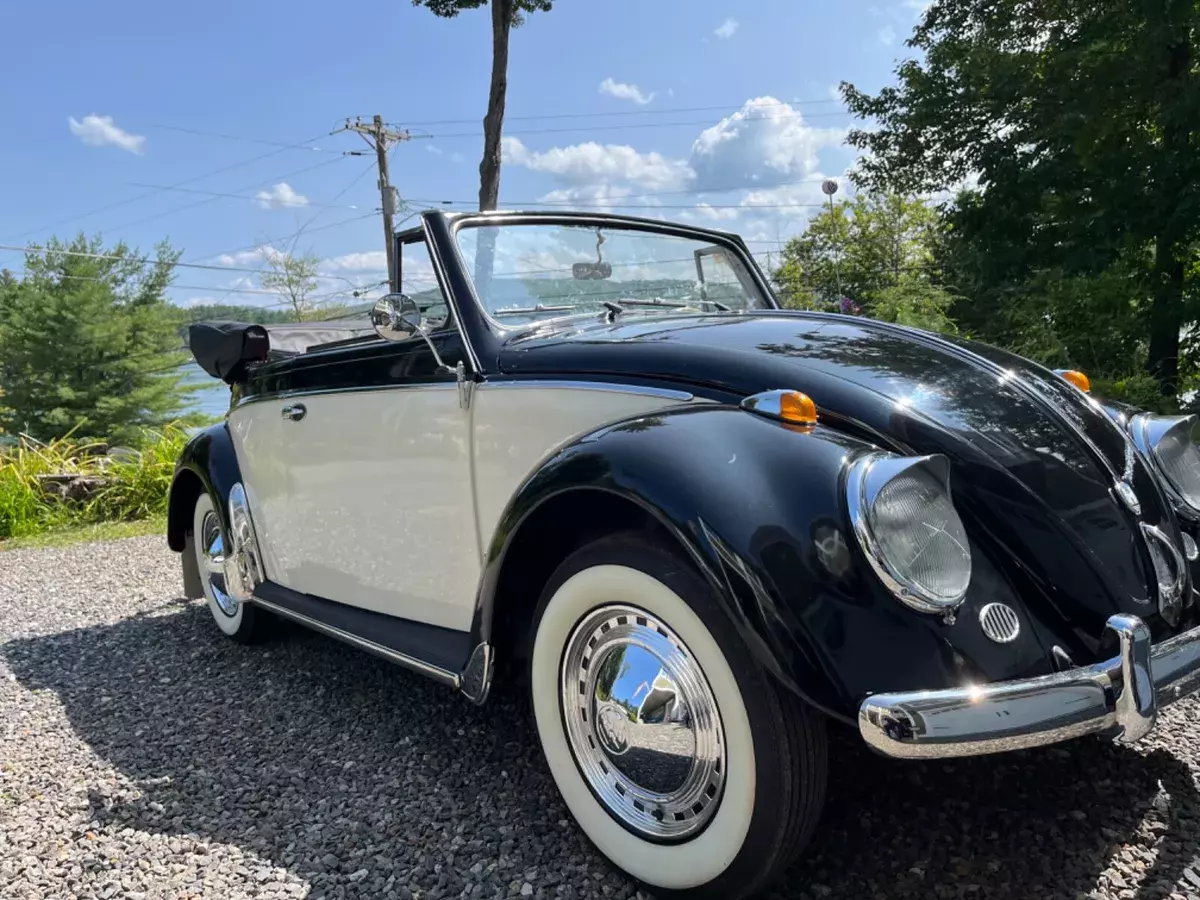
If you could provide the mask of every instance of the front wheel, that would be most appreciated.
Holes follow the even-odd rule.
[[[676,555],[638,534],[603,538],[576,551],[561,564],[544,591],[536,618],[531,665],[531,686],[536,725],[549,767],[569,809],[592,842],[614,864],[662,896],[685,891],[689,897],[742,898],[768,885],[808,842],[823,804],[826,779],[826,744],[823,718],[779,688],[752,659],[696,571]]]
[[[193,554],[204,595],[216,624],[224,634],[241,643],[252,643],[264,636],[266,614],[251,604],[240,603],[226,591],[223,565],[227,544],[227,538],[210,495],[203,490],[197,498],[193,519],[193,527],[184,552]]]

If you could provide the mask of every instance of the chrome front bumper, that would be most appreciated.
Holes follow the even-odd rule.
[[[870,746],[888,756],[903,758],[942,758],[978,755],[1041,746],[1091,734],[1106,734],[1121,742],[1137,741],[1154,727],[1158,709],[1200,688],[1200,626],[1154,646],[1147,626],[1135,615],[1113,615],[1105,625],[1119,636],[1120,653],[1105,662],[1041,677],[951,689],[872,695],[861,703],[858,719],[860,734]]]

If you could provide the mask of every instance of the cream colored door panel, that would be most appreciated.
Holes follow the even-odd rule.
[[[562,382],[499,382],[481,385],[476,391],[473,406],[474,457],[480,546],[486,551],[498,521],[515,492],[544,459],[571,440],[611,422],[617,422],[643,413],[648,414],[691,401],[690,395],[677,392],[638,393],[635,388]]]
[[[265,577],[290,588],[286,570],[275,556],[274,548],[288,543],[281,531],[289,525],[286,507],[289,493],[288,469],[282,451],[284,439],[280,410],[285,403],[268,401],[236,407],[230,412],[228,423],[261,551]]]
[[[246,453],[252,460],[242,473],[253,482],[264,510],[263,537],[274,567],[269,577],[294,590],[395,616],[449,628],[470,630],[479,571],[469,459],[469,413],[460,408],[455,384],[300,396],[308,411],[300,422],[282,421],[279,446]],[[273,408],[276,417],[283,402],[267,401],[251,405]],[[272,465],[259,464],[255,457],[269,458]]]

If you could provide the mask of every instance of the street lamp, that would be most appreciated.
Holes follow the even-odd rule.
[[[831,216],[831,225],[837,227],[833,197],[837,192],[839,187],[837,181],[833,179],[826,179],[822,184],[822,191],[829,199],[829,205]],[[835,273],[838,296],[839,309],[842,301],[842,289],[840,277],[840,257],[841,253],[840,228],[837,232],[838,238],[835,250]]]

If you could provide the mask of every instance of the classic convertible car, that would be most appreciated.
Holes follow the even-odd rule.
[[[191,345],[201,365],[233,386],[228,419],[193,438],[180,460],[170,496],[169,545],[182,555],[188,595],[206,599],[219,629],[239,642],[258,638],[273,615],[289,618],[429,676],[483,704],[495,677],[527,676],[536,726],[549,769],[579,826],[610,861],[660,894],[738,898],[764,887],[810,839],[824,800],[827,723],[852,726],[873,749],[892,757],[949,757],[1027,748],[1094,734],[1131,743],[1155,728],[1157,710],[1198,687],[1200,642],[1193,582],[1200,514],[1200,458],[1189,419],[1154,416],[1091,396],[1082,372],[1055,373],[996,348],[857,317],[783,310],[738,236],[615,215],[427,212],[419,228],[396,235],[393,291],[357,320],[268,328],[225,323],[194,328]]]

